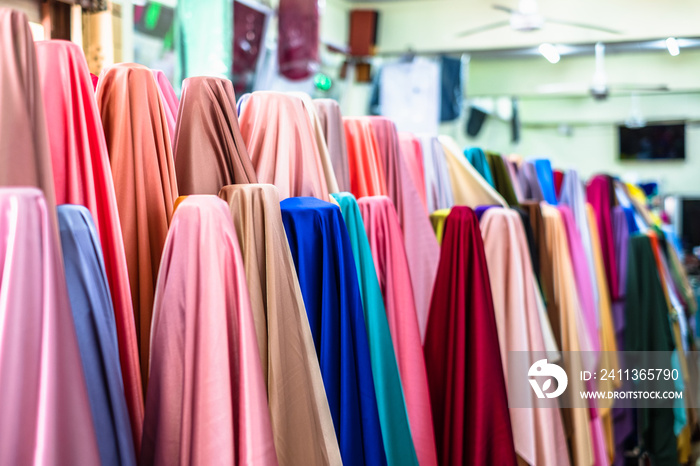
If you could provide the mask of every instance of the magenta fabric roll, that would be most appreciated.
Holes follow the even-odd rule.
[[[164,105],[166,117],[171,143],[174,147],[175,128],[178,114],[179,101],[171,84],[168,80],[163,71],[159,70],[152,70],[161,94],[161,99]]]
[[[616,260],[611,212],[612,207],[611,202],[613,194],[610,177],[603,175],[595,175],[589,182],[586,189],[588,203],[592,205],[595,213],[599,234],[608,286],[613,301],[619,298],[618,278]]]

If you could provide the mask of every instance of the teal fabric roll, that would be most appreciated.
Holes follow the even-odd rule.
[[[470,163],[482,176],[491,186],[495,188],[495,185],[491,170],[484,152],[481,148],[475,147],[464,149],[464,154]]]
[[[349,235],[357,270],[368,338],[373,378],[376,393],[380,422],[388,465],[419,465],[411,434],[401,381],[383,300],[369,243],[360,211],[355,197],[349,193],[331,194],[339,204]]]

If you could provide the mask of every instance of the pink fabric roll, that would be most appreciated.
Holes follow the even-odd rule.
[[[88,67],[81,48],[69,41],[41,41],[36,44],[44,106],[46,111],[57,204],[82,204],[89,209],[99,234],[114,311],[118,340],[120,361],[135,447],[138,453],[141,441],[141,433],[144,411],[138,349],[127,265],[109,158],[101,120],[97,108]]]
[[[40,191],[34,188],[0,188],[0,311],[2,331],[0,341],[0,461],[4,465],[42,465],[101,464],[80,354],[56,235],[49,219],[49,207]]]
[[[368,118],[364,117],[353,117],[351,118],[343,118],[346,140],[348,148],[348,158],[350,175],[351,191],[358,199],[365,196],[387,195],[387,191],[384,174],[377,141]]]
[[[425,177],[423,165],[423,159],[422,146],[420,140],[411,133],[403,132],[399,132],[399,138],[402,155],[406,161],[408,168],[426,212],[427,215],[427,197],[425,183]]]
[[[227,204],[215,196],[191,195],[180,204],[173,217],[164,249],[154,304],[150,381],[147,396],[141,464],[148,465],[226,464],[231,465],[277,465],[266,392],[260,361],[242,256]]]
[[[314,99],[313,102],[316,108],[317,112],[325,137],[339,189],[342,192],[350,192],[351,188],[349,175],[347,147],[341,112],[338,103],[332,99]]]
[[[316,142],[310,118],[300,97],[275,92],[258,91],[252,93],[241,110],[239,117],[241,133],[260,183],[274,184],[278,188],[281,200],[291,197],[304,196],[312,196],[326,201],[330,199],[320,154]]]
[[[403,386],[414,445],[421,466],[437,465],[437,457],[426,369],[407,259],[398,218],[390,199],[386,195],[360,198],[358,203],[363,218],[384,300],[389,324]]]
[[[396,208],[403,235],[418,318],[421,340],[424,341],[432,291],[439,260],[439,247],[429,219],[421,210],[416,208],[420,202],[418,191],[411,176],[407,161],[402,155],[395,124],[389,119],[382,117],[369,117],[378,144],[380,158],[382,162],[388,193]]]
[[[167,124],[169,132],[171,143],[174,147],[175,130],[178,113],[179,101],[171,84],[162,70],[152,70],[161,94],[161,98],[163,102],[165,110]]]

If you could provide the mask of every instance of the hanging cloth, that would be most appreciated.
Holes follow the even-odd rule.
[[[332,99],[314,99],[313,101],[323,134],[327,145],[338,186],[340,192],[351,192],[350,176],[348,162],[348,153],[342,116],[338,102]]]
[[[356,269],[348,233],[339,208],[335,205],[312,198],[289,198],[281,202],[282,217],[297,272],[326,391],[344,464],[386,465],[386,461],[372,374],[368,342]]]
[[[143,444],[140,465],[186,465],[194,462],[204,464],[236,464],[277,465],[266,395],[243,263],[236,235],[226,203],[214,196],[188,196],[174,215],[164,249],[162,265],[158,278],[152,333],[151,376],[147,394]]]
[[[162,70],[151,70],[156,80],[164,106],[167,124],[172,146],[173,148],[175,144],[176,124],[178,113],[179,101],[171,84]]]
[[[553,177],[555,190],[555,194],[558,200],[559,199],[560,199],[562,187],[565,175],[561,170],[553,170]]]
[[[523,188],[523,195],[525,199],[537,201],[539,202],[545,200],[542,187],[540,183],[534,163],[530,161],[523,161],[519,173],[521,184]]]
[[[427,214],[427,204],[425,184],[425,175],[423,165],[423,155],[420,140],[411,133],[399,132],[400,152],[405,161],[410,174],[424,208]]]
[[[341,463],[340,452],[326,395],[299,283],[282,221],[278,189],[272,185],[262,184],[242,184],[224,187],[218,195],[228,203],[242,252],[264,377],[267,387],[272,427],[278,459],[281,464],[336,465]]]
[[[495,186],[490,167],[487,160],[486,155],[482,149],[477,147],[473,147],[471,148],[465,148],[463,153],[467,160],[487,182],[487,183],[493,187]]]
[[[455,206],[447,218],[435,288],[433,296],[424,349],[434,422],[439,465],[517,465],[507,401],[507,394],[499,347],[497,329],[483,244],[476,215],[469,207]]]
[[[501,155],[493,153],[488,153],[487,156],[489,164],[493,177],[494,185],[495,189],[499,192],[510,206],[514,207],[518,205],[518,201],[509,172]]]
[[[350,175],[351,191],[358,199],[365,196],[386,195],[387,190],[378,142],[369,119],[365,117],[344,117],[343,121],[348,149],[348,156]]]
[[[97,232],[88,209],[82,206],[62,205],[57,208],[66,280],[88,393],[102,465],[136,465],[136,456],[120,365],[115,320],[101,247]]]
[[[240,132],[235,106],[235,98],[232,82],[226,79],[211,77],[195,77],[185,79],[183,83],[181,110],[178,115],[174,151],[179,195],[200,194],[217,194],[224,186],[236,183],[257,183],[257,177]]]
[[[428,209],[429,213],[439,209],[449,208],[454,205],[453,193],[444,150],[437,137],[425,135],[421,135],[420,138],[422,146],[426,188],[426,196]]]
[[[382,295],[367,235],[357,202],[350,192],[332,195],[339,203],[348,231],[354,255],[360,288],[368,337],[370,355],[382,433],[388,465],[419,465],[412,439],[400,375]]]
[[[533,161],[535,169],[544,200],[550,204],[555,206],[558,204],[551,162],[546,159],[539,159]]]
[[[128,269],[140,356],[141,376],[145,390],[148,374],[151,320],[155,287],[163,248],[173,209],[173,204],[178,194],[170,142],[168,137],[164,107],[153,75],[148,68],[135,64],[119,64],[102,70],[96,96],[97,105],[101,115],[111,167]]]
[[[403,384],[414,443],[421,466],[438,464],[433,430],[425,363],[421,353],[422,347],[421,322],[427,322],[428,315],[418,315],[411,287],[411,278],[397,215],[390,200],[384,196],[361,198],[358,202],[363,218],[383,296]]]
[[[507,157],[503,157],[503,161],[507,169],[513,188],[517,201],[521,202],[525,200],[519,174],[519,169],[515,161],[511,160]]]
[[[310,118],[302,100],[296,96],[271,91],[256,91],[250,95],[239,113],[240,129],[259,182],[274,184],[278,189],[282,199],[294,196],[313,196],[323,200],[329,200],[329,192],[318,147]]]
[[[0,188],[0,269],[0,313],[4,332],[0,344],[0,464],[39,464],[43,465],[100,464],[100,457],[84,372],[62,266],[60,246],[49,216],[49,207],[41,191],[35,188]],[[16,22],[21,15],[0,10],[1,35],[6,30],[8,18]]]
[[[60,204],[74,204],[87,206],[99,236],[113,309],[119,347],[119,360],[133,437],[133,444],[138,452],[140,447],[144,409],[138,347],[125,251],[110,164],[102,125],[88,75],[87,63],[80,47],[68,41],[41,41],[36,43],[36,52],[39,59],[39,73],[49,125],[49,139],[52,159],[56,200]]]
[[[619,298],[619,293],[618,276],[616,264],[612,221],[611,216],[611,210],[614,206],[613,194],[611,188],[611,181],[607,175],[597,175],[589,180],[587,188],[587,195],[588,201],[592,206],[596,215],[596,221],[599,231],[600,243],[601,243],[608,287],[613,302]]]

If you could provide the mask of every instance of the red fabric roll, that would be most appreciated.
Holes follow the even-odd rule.
[[[555,187],[555,191],[557,198],[558,199],[559,199],[564,177],[564,173],[560,170],[553,170],[553,175]]]
[[[598,229],[607,281],[611,296],[614,300],[619,298],[617,266],[612,223],[611,210],[613,206],[611,196],[613,196],[609,177],[605,175],[597,175],[590,180],[587,187],[587,200],[592,206],[595,213]]]

